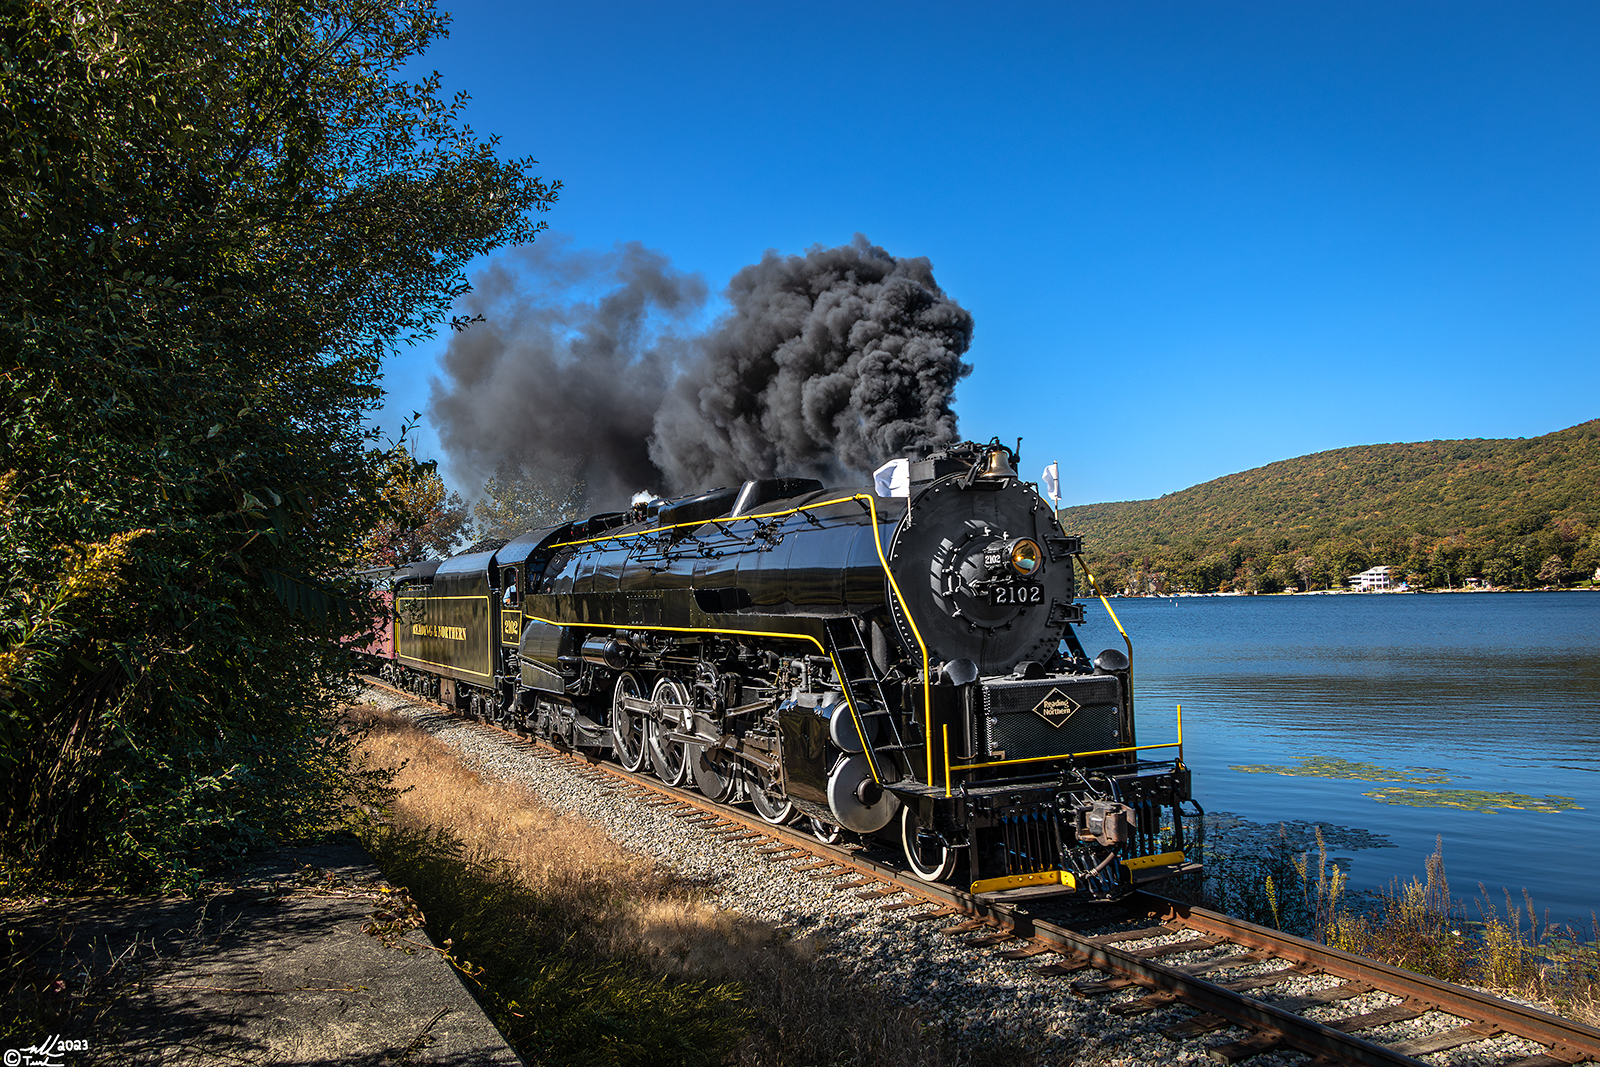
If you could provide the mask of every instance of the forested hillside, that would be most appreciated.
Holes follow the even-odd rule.
[[[1343,588],[1347,576],[1374,565],[1391,564],[1414,587],[1462,586],[1470,576],[1498,587],[1524,588],[1563,585],[1592,577],[1600,561],[1600,419],[1533,439],[1479,439],[1359,446],[1309,455],[1234,474],[1153,500],[1084,505],[1061,510],[1064,527],[1084,537],[1087,558],[1104,588],[1151,592],[1274,591]]]

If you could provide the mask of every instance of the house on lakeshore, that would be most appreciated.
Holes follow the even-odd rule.
[[[1348,582],[1352,591],[1363,592],[1388,592],[1394,588],[1392,576],[1393,568],[1387,565],[1373,566],[1358,574],[1349,577]]]

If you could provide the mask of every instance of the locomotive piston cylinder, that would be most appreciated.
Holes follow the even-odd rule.
[[[631,650],[627,643],[614,637],[593,637],[584,641],[581,647],[581,654],[584,661],[616,670],[621,670],[627,667]]]

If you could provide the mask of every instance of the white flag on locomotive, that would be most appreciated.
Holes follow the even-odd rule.
[[[1050,497],[1053,507],[1059,508],[1060,493],[1058,463],[1053,462],[1044,469],[1042,476],[1042,480],[1046,493]]]
[[[910,497],[909,459],[901,458],[886,462],[874,472],[874,491],[879,497]]]

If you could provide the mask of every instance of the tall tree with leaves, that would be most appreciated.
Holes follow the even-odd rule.
[[[359,587],[346,574],[369,527],[384,462],[362,423],[378,399],[383,354],[446,323],[468,260],[505,243],[532,240],[559,188],[532,175],[530,160],[504,161],[460,121],[464,99],[441,100],[437,77],[411,84],[400,73],[448,24],[428,0],[0,0],[0,533],[0,778],[6,801],[0,851],[9,874],[29,869],[55,879],[181,883],[212,857],[323,824],[339,800],[343,747],[330,701],[350,668],[341,645],[365,626]]]
[[[448,556],[471,525],[468,506],[459,493],[448,490],[437,471],[437,462],[416,460],[403,433],[385,454],[376,523],[365,542],[360,560],[369,565],[391,567],[412,561]]]
[[[485,540],[511,539],[529,530],[579,518],[585,509],[587,485],[575,472],[552,475],[531,473],[527,468],[511,463],[502,463],[486,482],[483,495],[474,505],[479,538]]]

